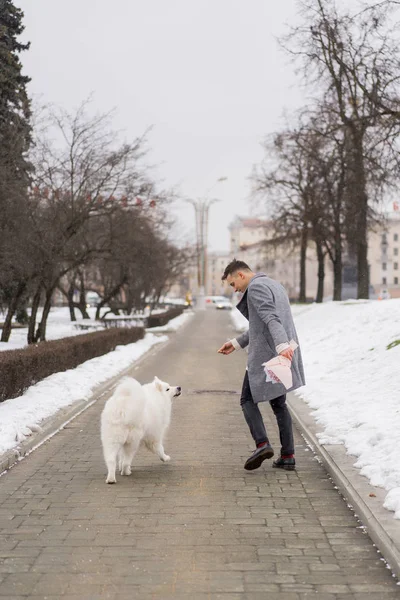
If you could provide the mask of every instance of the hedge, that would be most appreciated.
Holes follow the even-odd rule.
[[[170,320],[182,314],[186,307],[182,306],[178,306],[180,307],[175,307],[171,308],[165,312],[158,314],[150,315],[148,318],[146,327],[149,328],[163,326],[167,324]]]
[[[44,342],[21,349],[0,352],[0,402],[19,396],[30,386],[55,373],[72,369],[86,361],[114,350],[116,346],[133,343],[143,338],[145,333],[144,328],[117,328]]]

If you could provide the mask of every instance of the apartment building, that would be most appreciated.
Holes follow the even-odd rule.
[[[400,210],[395,208],[386,218],[385,224],[370,233],[369,240],[370,283],[374,288],[375,292],[379,294],[382,289],[387,289],[392,297],[400,297]],[[393,207],[397,207],[396,202]]]
[[[281,282],[286,289],[290,298],[297,298],[299,294],[300,270],[300,258],[299,249],[293,249],[287,242],[278,245],[265,243],[273,238],[273,227],[272,222],[266,219],[237,216],[229,226],[231,256],[246,261],[254,271],[264,271],[271,277]],[[315,298],[317,287],[317,279],[318,267],[313,243],[310,243],[307,253],[306,264],[306,296],[310,299]],[[327,263],[324,288],[326,297],[332,294],[333,286],[333,277],[332,270]]]
[[[272,223],[265,218],[236,216],[229,226],[230,238],[230,250],[226,252],[209,252],[207,258],[206,295],[231,295],[231,289],[220,280],[226,265],[234,258],[245,260],[254,271],[263,271],[284,285],[290,298],[297,298],[299,293],[300,271],[300,260],[299,249],[294,249],[287,244],[269,245],[264,242],[272,238],[273,230]],[[400,297],[400,210],[393,210],[387,218],[384,225],[369,232],[368,240],[368,259],[370,266],[371,297],[378,297],[382,289],[387,289],[392,297]],[[318,280],[318,268],[314,243],[310,242],[307,252],[306,267],[306,297],[313,300],[316,295]],[[195,296],[197,291],[197,267],[191,264],[183,274],[179,285],[173,286],[172,295],[184,296],[189,289]],[[344,272],[343,298],[355,297],[356,291],[355,266],[345,261]],[[325,268],[324,296],[329,300],[333,292],[333,274],[330,262],[327,258]]]
[[[227,283],[220,281],[226,266],[231,261],[230,252],[209,252],[207,259],[207,267],[206,295],[231,295],[231,292]]]

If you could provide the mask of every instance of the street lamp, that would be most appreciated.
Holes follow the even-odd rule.
[[[220,177],[211,188],[208,189],[205,194],[205,199],[194,200],[188,199],[186,201],[193,205],[195,210],[196,232],[197,266],[197,278],[198,290],[196,306],[197,310],[205,310],[205,294],[207,278],[207,253],[208,233],[209,211],[211,205],[219,201],[218,199],[207,199],[207,196],[214,187],[219,183],[226,180],[228,177]]]

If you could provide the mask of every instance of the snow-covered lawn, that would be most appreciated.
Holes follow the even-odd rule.
[[[83,329],[79,329],[70,321],[69,310],[65,307],[55,307],[50,310],[47,324],[46,335],[46,340],[52,340],[72,336],[85,334],[95,330],[95,328],[87,330]],[[10,350],[14,349],[21,348],[27,345],[27,328],[16,328],[12,330],[9,342],[0,342],[0,351]],[[79,310],[76,310],[77,323],[97,325],[94,320],[96,308],[90,307],[87,310],[91,320],[89,321],[81,318]],[[163,328],[151,328],[152,332],[173,331],[175,327],[180,327],[178,317],[169,322],[167,326],[163,326]],[[0,313],[0,322],[4,320],[4,314]],[[156,310],[151,314],[156,314],[163,311]],[[115,315],[109,315],[114,319],[119,319]],[[185,318],[186,312],[182,316],[184,322]],[[123,316],[119,318],[121,319],[127,318]]]
[[[357,457],[355,464],[374,486],[381,487],[388,491],[384,505],[387,509],[395,511],[395,518],[400,518],[400,308],[400,299],[383,300],[335,302],[305,306],[295,304],[292,308],[304,360],[307,385],[296,392],[310,407],[314,418],[324,428],[318,439],[323,444],[344,444],[348,454]],[[247,322],[237,310],[232,310],[232,316],[237,330],[245,330]]]
[[[60,409],[80,400],[89,399],[95,387],[126,369],[153,346],[168,339],[166,335],[156,335],[147,332],[143,340],[131,344],[118,346],[114,351],[86,362],[74,369],[52,375],[28,389],[22,396],[0,403],[0,454],[15,447],[18,443],[35,431],[44,419],[54,414]],[[48,339],[56,339],[78,333],[69,322],[68,312],[64,309],[57,309],[50,313],[48,328]],[[170,321],[168,330],[173,331],[180,327],[194,313],[187,312]],[[24,338],[19,334],[22,330],[13,330],[14,348],[24,346],[26,342],[26,329]]]
[[[88,333],[87,331],[76,329],[70,319],[68,308],[63,307],[51,309],[48,319],[46,333],[46,339],[51,340]],[[27,343],[27,327],[12,329],[9,342],[0,342],[0,351],[10,350],[24,347]],[[94,318],[96,308],[89,308],[88,312],[91,318]],[[76,313],[78,322],[82,321],[78,316],[81,314],[77,310]],[[0,321],[3,321],[4,315],[0,313]]]

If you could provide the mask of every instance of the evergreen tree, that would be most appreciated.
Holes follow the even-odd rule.
[[[15,201],[22,191],[26,189],[29,166],[26,155],[31,141],[30,112],[30,104],[26,89],[27,84],[31,79],[21,73],[22,67],[19,57],[20,52],[29,48],[29,43],[25,44],[20,43],[17,38],[25,30],[22,24],[23,12],[15,6],[11,0],[0,0],[0,209],[5,208],[5,204],[11,200]]]
[[[19,53],[29,48],[29,44],[21,44],[18,39],[24,29],[22,23],[23,13],[9,0],[0,0],[0,307],[9,309],[2,330],[2,341],[7,341],[10,334],[12,316],[19,307],[26,286],[24,273],[20,266],[29,262],[25,247],[26,229],[25,222],[30,166],[27,156],[31,140],[31,128],[30,123],[31,109],[26,87],[31,78],[22,75],[22,67],[19,57]]]

